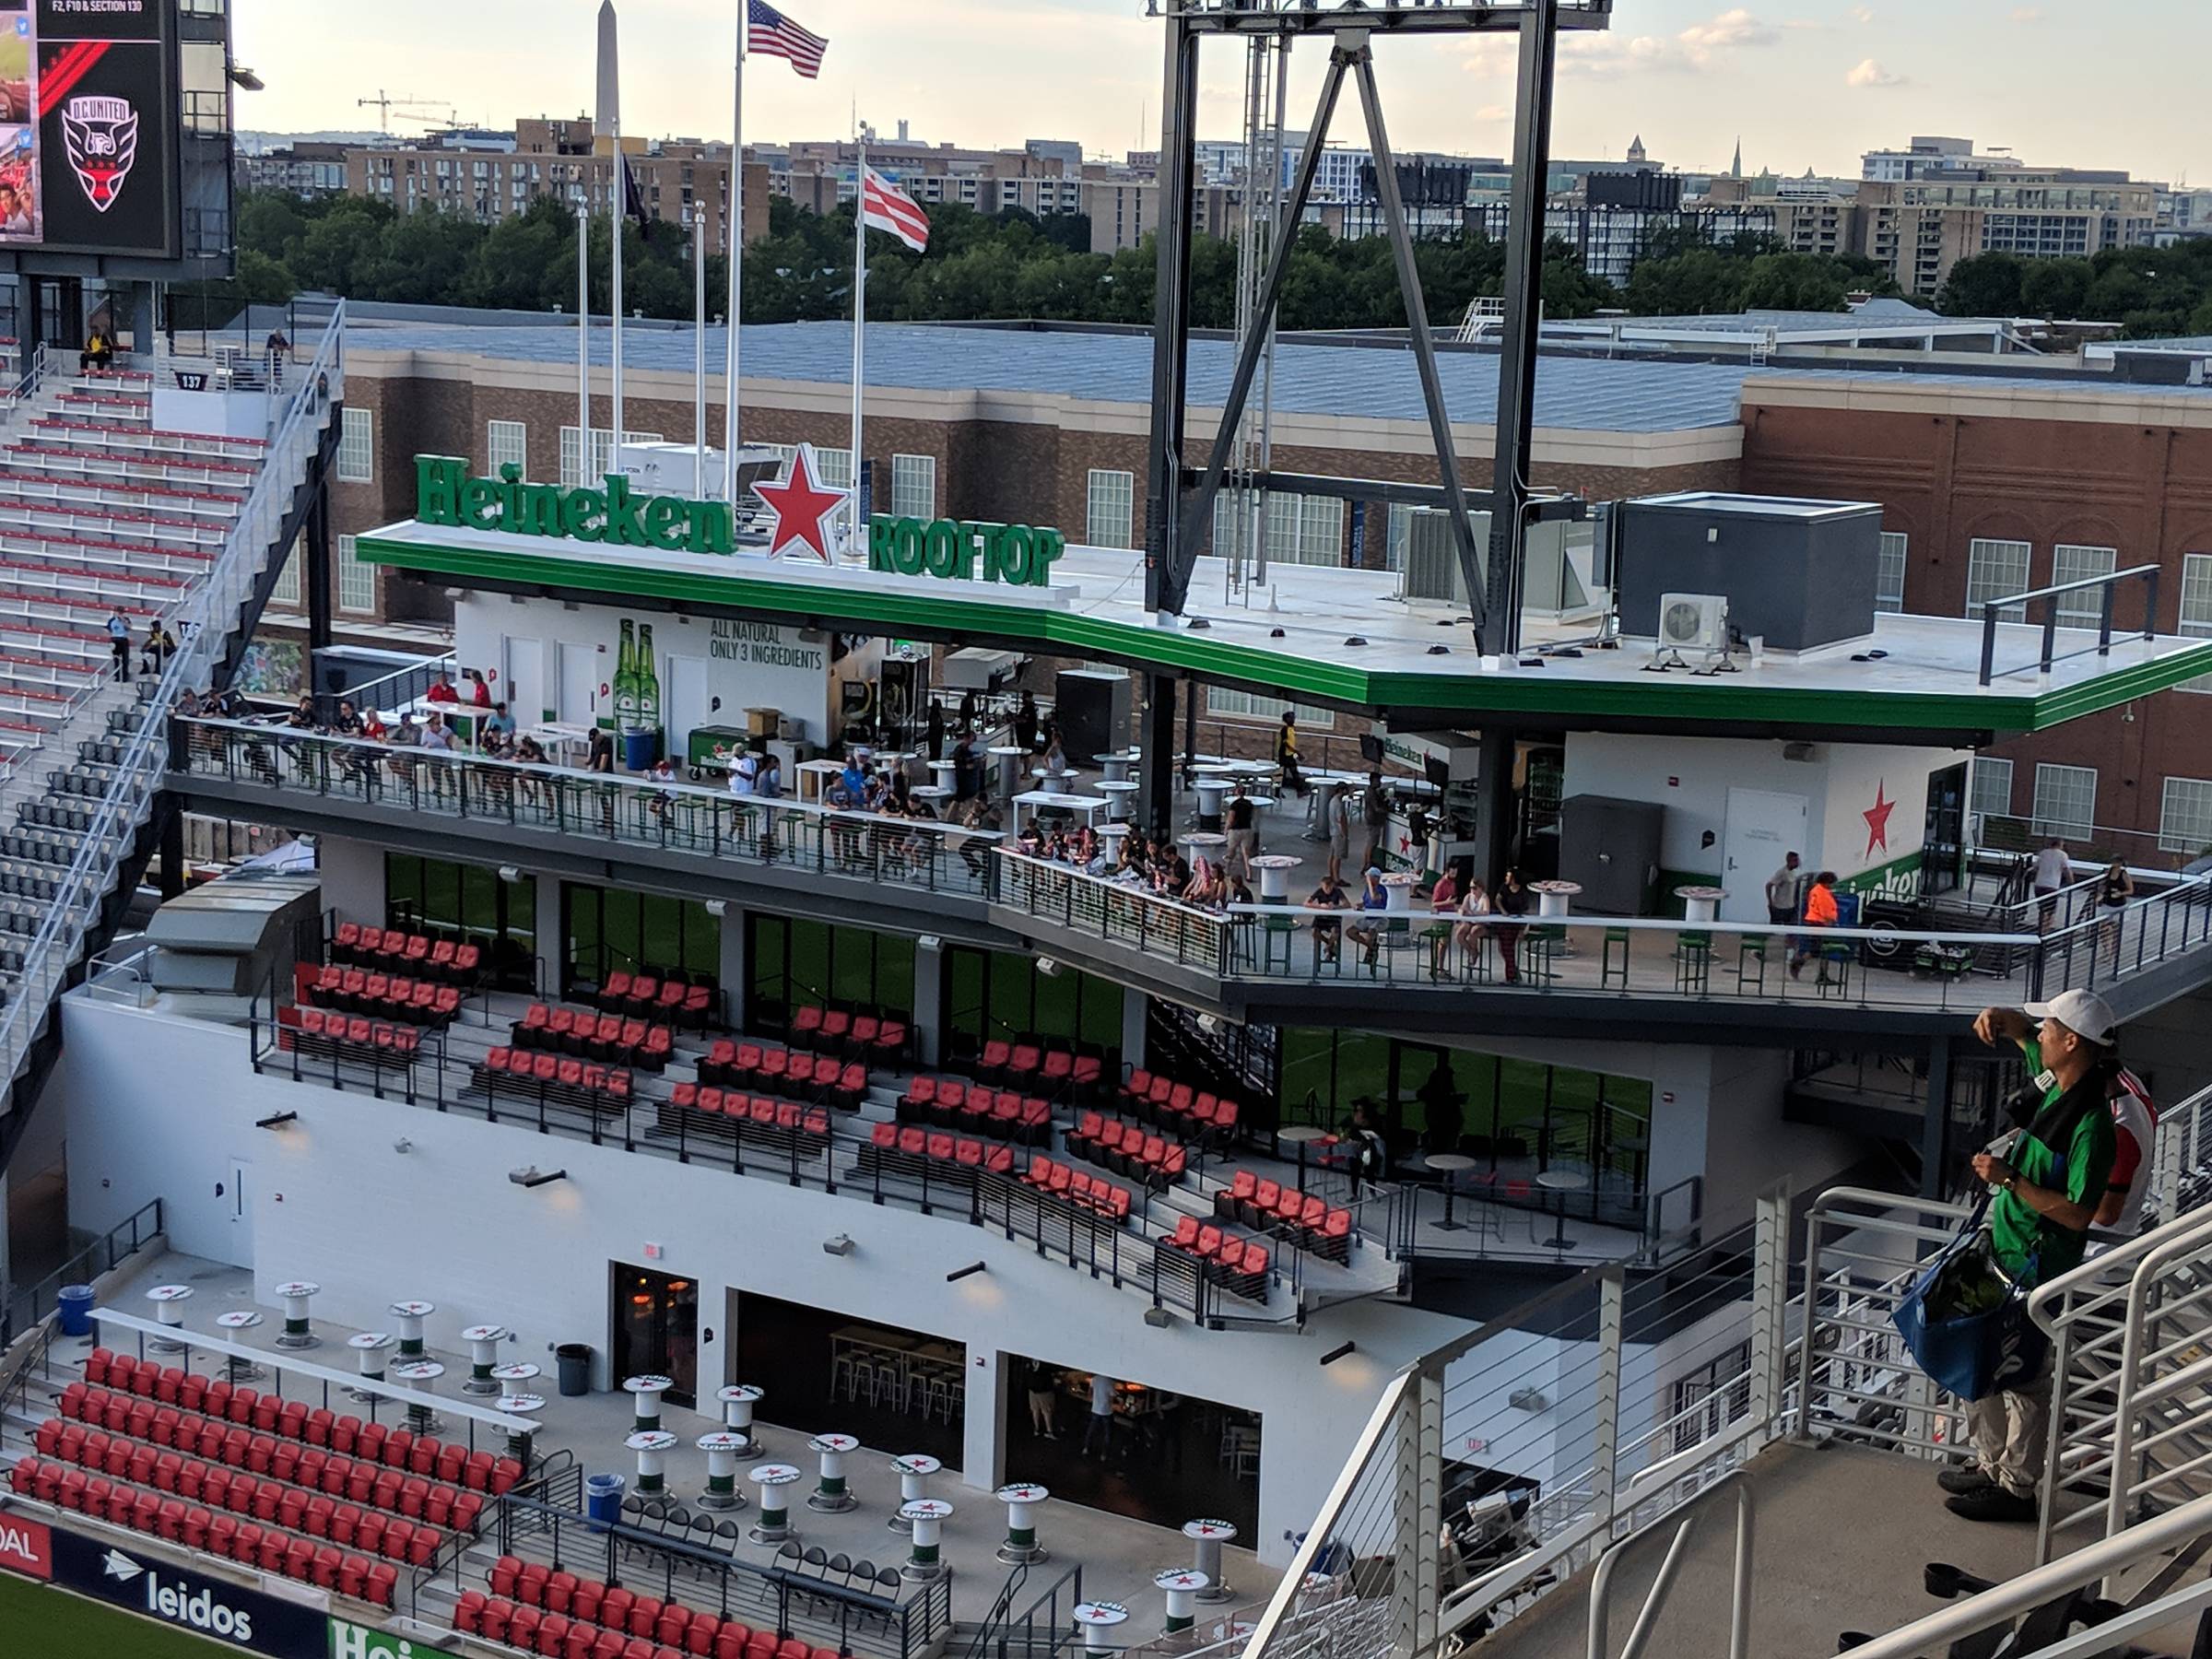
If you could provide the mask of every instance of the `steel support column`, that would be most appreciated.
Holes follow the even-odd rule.
[[[1135,820],[1140,830],[1168,832],[1173,829],[1173,782],[1176,762],[1176,681],[1165,674],[1150,674],[1141,679],[1145,700],[1139,724],[1139,742],[1142,758]]]
[[[1168,19],[1159,194],[1152,418],[1147,454],[1146,539],[1146,604],[1153,613],[1180,610],[1188,578],[1180,546],[1182,465],[1187,423],[1192,218],[1194,186],[1198,37],[1181,18]]]
[[[310,484],[314,495],[306,515],[303,557],[305,560],[302,587],[308,623],[308,689],[313,690],[313,666],[317,653],[328,648],[331,642],[334,582],[332,540],[329,529],[329,477],[318,460],[312,466]],[[333,411],[334,426],[338,418],[338,411]]]
[[[1924,1198],[1942,1199],[1947,1154],[1950,1104],[1951,1041],[1941,1036],[1931,1039],[1927,1061],[1928,1073],[1921,1150],[1922,1167],[1918,1194]]]

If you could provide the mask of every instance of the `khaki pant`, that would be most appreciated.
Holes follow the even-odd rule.
[[[1257,829],[1230,830],[1227,833],[1227,849],[1223,863],[1224,870],[1249,877],[1252,874],[1251,859],[1257,850]]]
[[[2039,1376],[2018,1388],[2003,1390],[1966,1405],[1966,1420],[1982,1472],[2017,1497],[2034,1499],[2045,1473],[2053,1377],[2048,1361]]]

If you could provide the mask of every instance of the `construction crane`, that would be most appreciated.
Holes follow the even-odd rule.
[[[381,88],[376,97],[357,99],[357,107],[379,107],[381,130],[388,135],[393,112],[397,110],[404,120],[418,121],[429,124],[457,125],[458,122],[457,109],[407,97],[394,100]]]

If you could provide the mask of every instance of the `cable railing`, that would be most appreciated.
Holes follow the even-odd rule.
[[[206,576],[177,612],[178,648],[149,695],[140,695],[135,726],[114,768],[111,784],[35,937],[24,950],[25,967],[0,1022],[0,1073],[13,1084],[71,971],[168,767],[168,720],[185,689],[205,686],[272,551],[307,465],[343,393],[343,304],[333,316],[268,446],[262,468]]]
[[[62,1265],[25,1289],[11,1289],[4,1307],[0,1307],[0,1351],[6,1351],[20,1333],[30,1328],[58,1308],[60,1289],[112,1272],[120,1263],[136,1253],[164,1230],[163,1201],[158,1196],[106,1232],[100,1239],[73,1253]]]

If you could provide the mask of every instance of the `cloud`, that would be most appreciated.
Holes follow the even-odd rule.
[[[1609,32],[1580,30],[1561,34],[1559,63],[1562,75],[1600,80],[1630,72],[1685,71],[1705,67],[1725,53],[1778,44],[1783,32],[1740,6],[1725,10],[1669,36],[1641,35],[1628,37]],[[1501,33],[1477,35],[1466,50],[1463,66],[1471,74],[1502,76],[1512,72],[1517,50],[1513,37]]]
[[[2010,20],[2017,24],[2030,25],[2041,22],[2045,16],[2043,9],[2036,6],[2020,6],[2010,12]]]
[[[1877,60],[1868,57],[1853,66],[1845,76],[1847,86],[1859,88],[1886,88],[1906,85],[1906,76],[1883,67]]]
[[[1864,5],[1854,5],[1850,9],[1850,15],[1861,25],[1871,25],[1875,20],[1876,15],[1870,7]]]
[[[1694,24],[1679,32],[1677,39],[1685,50],[1694,54],[1735,47],[1770,45],[1777,40],[1777,31],[1753,17],[1747,8],[1737,7],[1719,14],[1706,22]]]
[[[1514,113],[1511,105],[1488,104],[1477,108],[1474,113],[1474,119],[1480,123],[1495,123],[1510,121]]]

